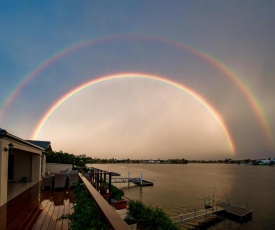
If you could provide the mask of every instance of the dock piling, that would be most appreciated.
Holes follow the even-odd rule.
[[[130,170],[128,173],[128,189],[130,186]]]

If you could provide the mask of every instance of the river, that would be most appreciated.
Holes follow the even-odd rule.
[[[138,177],[142,176],[143,179],[153,182],[154,186],[141,188],[132,186],[128,189],[128,184],[116,184],[117,187],[123,188],[126,197],[136,200],[140,200],[147,204],[160,207],[171,217],[178,215],[183,209],[197,205],[204,205],[205,197],[214,197],[215,200],[228,200],[233,204],[242,205],[246,205],[253,210],[253,216],[252,220],[242,224],[232,221],[226,220],[209,228],[212,229],[275,229],[275,166],[258,166],[230,164],[196,164],[191,164],[95,164],[87,165],[108,171],[120,173],[122,177],[128,177],[128,171],[132,177]]]

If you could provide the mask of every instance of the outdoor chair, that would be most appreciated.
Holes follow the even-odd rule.
[[[60,173],[65,174],[67,174],[69,169],[64,169],[66,170],[60,170]]]
[[[50,177],[45,176],[42,172],[42,190],[46,189],[44,188],[46,187],[50,187],[51,190],[52,187],[52,178]]]
[[[64,189],[66,185],[66,175],[64,174],[55,174],[54,177],[54,189],[59,188],[60,188]]]
[[[76,186],[74,185],[78,182],[79,176],[78,174],[72,173],[74,174],[70,174],[69,177],[69,188],[73,186]]]
[[[78,174],[78,170],[72,170],[68,173],[73,174]]]

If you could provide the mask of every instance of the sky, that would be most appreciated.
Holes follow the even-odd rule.
[[[275,93],[273,89],[275,85],[275,26],[274,1],[264,0],[223,1],[215,0],[200,1],[194,0],[148,1],[100,1],[4,1],[0,2],[0,97],[0,127],[21,138],[50,141],[54,150],[77,154],[85,154],[94,158],[166,159],[173,158],[198,159],[262,159],[275,156]]]

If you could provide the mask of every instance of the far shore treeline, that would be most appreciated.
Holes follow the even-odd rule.
[[[68,153],[61,151],[57,152],[53,151],[46,151],[45,156],[46,154],[46,162],[49,163],[57,163],[66,164],[70,164],[78,166],[83,166],[92,158],[85,156],[87,155],[76,155]]]
[[[177,159],[159,160],[161,159],[155,160],[137,160],[125,159],[119,160],[114,158],[110,159],[104,159],[88,157],[84,154],[78,155],[67,153],[60,150],[59,152],[53,151],[48,151],[45,153],[46,157],[46,162],[49,163],[55,163],[72,164],[78,166],[84,166],[85,164],[94,163],[160,163],[181,164],[187,164],[189,160],[181,159]]]
[[[72,164],[78,166],[85,166],[85,164],[91,164],[95,163],[99,164],[114,163],[134,163],[139,164],[137,163],[146,164],[177,164],[200,163],[213,163],[234,164],[238,164],[261,165],[275,165],[275,159],[268,158],[268,160],[245,159],[241,160],[226,159],[222,160],[187,160],[183,158],[181,159],[168,159],[164,160],[160,159],[155,160],[149,159],[114,159],[116,158],[106,159],[94,158],[86,156],[85,154],[77,155],[69,153],[63,152],[61,149],[59,152],[53,151],[48,151],[45,153],[47,163],[55,163]]]

